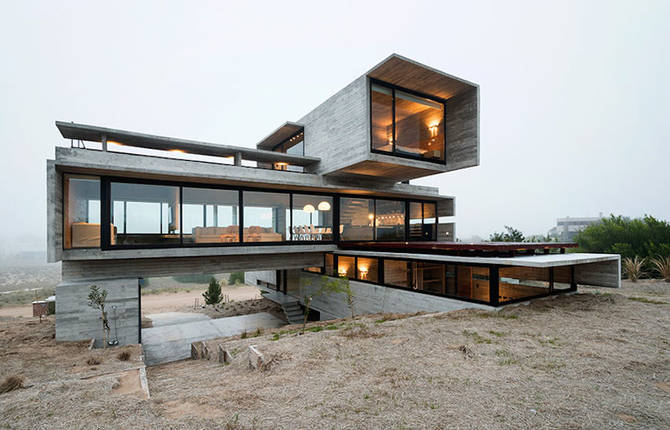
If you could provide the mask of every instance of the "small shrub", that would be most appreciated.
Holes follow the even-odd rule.
[[[9,392],[23,387],[24,379],[22,376],[8,376],[4,380],[0,385],[0,394]]]
[[[127,351],[123,351],[117,355],[117,359],[121,361],[129,361],[131,354]]]
[[[229,277],[228,282],[231,285],[240,284],[244,284],[245,280],[245,273],[243,272],[232,272]]]
[[[627,278],[636,283],[638,279],[645,275],[645,272],[643,268],[647,259],[636,256],[634,258],[626,257],[623,261],[623,270]]]
[[[670,257],[661,258],[663,257],[651,258],[651,262],[654,268],[663,280],[670,283]]]
[[[91,366],[93,366],[101,364],[101,360],[95,357],[91,357],[87,359],[86,363]]]
[[[241,336],[240,334],[241,339],[246,339],[248,336],[248,334],[246,330],[244,330],[241,334]]]
[[[213,277],[209,280],[209,285],[207,291],[202,294],[203,298],[204,298],[207,305],[213,305],[217,304],[221,302],[223,298],[221,291],[221,287],[218,281]]]
[[[280,339],[280,334],[278,333],[274,333],[271,339],[272,341],[276,341]]]
[[[256,332],[255,332],[253,337],[257,337],[262,335],[263,331],[262,328],[257,328]]]

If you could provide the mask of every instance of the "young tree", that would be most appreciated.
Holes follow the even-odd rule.
[[[302,331],[304,333],[310,310],[312,300],[318,296],[336,293],[345,293],[352,318],[354,317],[354,296],[350,286],[349,278],[344,277],[334,278],[326,276],[322,276],[318,287],[310,293],[304,295],[305,310]],[[312,284],[312,279],[306,279],[304,286],[306,291]]]
[[[106,348],[108,341],[110,329],[105,308],[105,304],[107,295],[107,291],[103,289],[101,290],[95,285],[90,286],[90,291],[88,295],[88,305],[93,308],[101,310],[101,315],[103,334],[103,347]]]
[[[223,299],[221,291],[221,287],[218,281],[214,277],[210,278],[210,279],[208,288],[206,292],[201,295],[205,298],[205,303],[209,305],[214,305],[220,303]]]
[[[524,242],[525,238],[522,232],[510,226],[504,226],[506,231],[507,232],[496,232],[490,235],[489,241],[494,242]]]

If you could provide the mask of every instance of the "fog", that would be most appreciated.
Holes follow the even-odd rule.
[[[230,2],[4,2],[0,16],[1,67],[0,72],[0,253],[44,250],[46,233],[45,160],[53,157],[55,145],[69,146],[53,124],[56,119],[249,147],[287,120],[296,120],[391,53],[397,53],[481,85],[481,166],[413,181],[439,187],[442,194],[456,196],[456,228],[458,237],[482,236],[510,224],[528,234],[545,234],[559,216],[596,216],[600,212],[636,217],[647,214],[670,220],[669,184],[670,128],[668,124],[670,100],[670,1],[538,2]]]

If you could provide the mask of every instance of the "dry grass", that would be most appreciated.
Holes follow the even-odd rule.
[[[21,376],[7,376],[4,380],[0,385],[0,394],[9,392],[14,390],[19,389],[24,387],[24,378]]]
[[[382,315],[310,324],[304,336],[296,325],[267,331],[256,337],[222,339],[209,345],[211,351],[222,341],[234,357],[230,365],[204,360],[189,360],[147,369],[152,400],[140,400],[117,394],[111,389],[118,379],[101,377],[86,384],[69,374],[65,363],[57,362],[55,370],[49,367],[55,358],[33,362],[30,355],[10,356],[14,361],[7,374],[18,374],[21,368],[28,372],[27,381],[42,381],[34,386],[0,396],[0,427],[37,428],[47,423],[55,428],[199,428],[264,429],[323,428],[327,429],[476,428],[656,428],[670,428],[670,338],[670,305],[628,300],[631,296],[670,303],[670,284],[643,280],[633,284],[627,281],[621,290],[579,288],[582,293],[535,301],[527,306],[510,307],[500,312],[464,311],[387,319]],[[247,361],[247,346],[256,344],[268,363],[262,370],[250,370]],[[68,356],[81,363],[93,352],[72,350]],[[118,361],[106,357],[97,372]],[[7,324],[0,326],[0,347],[6,334]],[[41,349],[55,348],[53,339],[47,339]],[[0,348],[1,354],[17,350]]]
[[[90,366],[95,366],[101,364],[102,360],[100,358],[94,357],[90,357],[86,360],[86,364]]]

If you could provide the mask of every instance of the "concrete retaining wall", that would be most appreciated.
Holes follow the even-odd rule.
[[[437,312],[443,312],[471,308],[490,310],[497,310],[493,307],[420,293],[391,288],[355,281],[349,281],[354,295],[354,309],[356,315],[387,312],[396,313],[411,313],[420,311]],[[321,319],[345,318],[351,315],[344,294],[333,294],[326,296],[320,296],[313,299],[312,308],[321,312]],[[290,271],[288,279],[290,293],[299,289],[300,293],[294,295],[301,300],[305,293],[316,290],[324,280],[322,275],[308,273],[300,271]],[[295,285],[297,279],[300,285]]]
[[[115,327],[118,331],[116,335],[121,345],[139,343],[139,278],[122,279],[100,280],[84,282],[63,282],[56,287],[56,340],[81,340],[96,338],[96,346],[102,346],[103,330],[102,332],[101,312],[88,306],[88,296],[91,284],[107,291],[106,309],[111,330],[110,335],[111,340],[115,338]],[[116,314],[116,325],[114,318]]]

